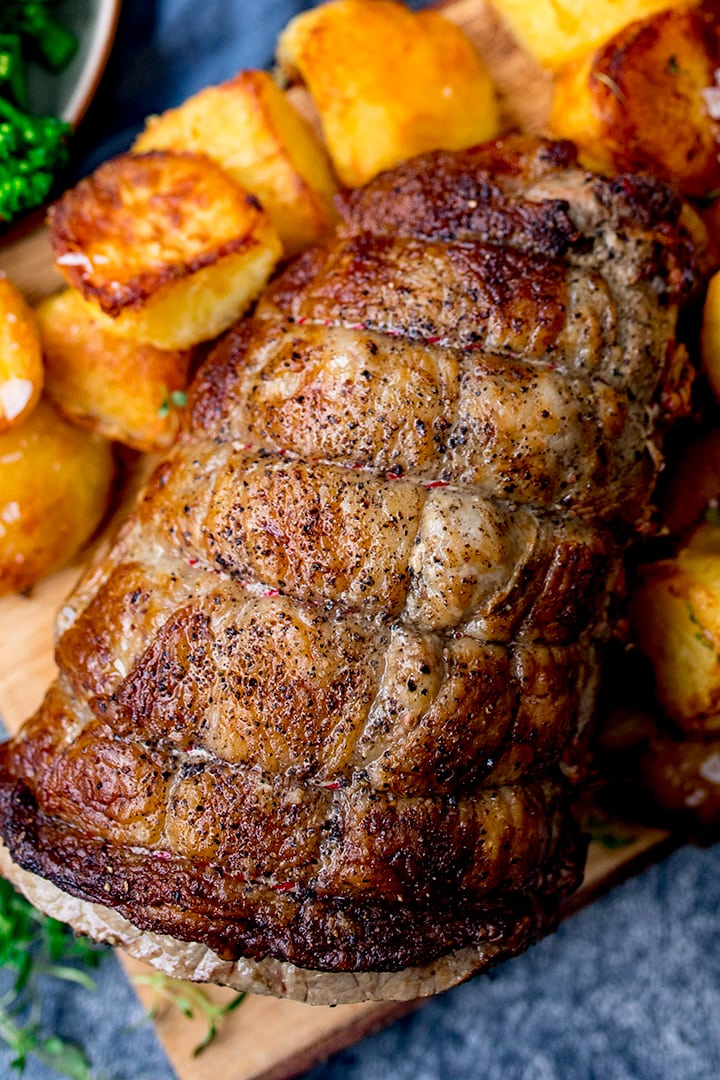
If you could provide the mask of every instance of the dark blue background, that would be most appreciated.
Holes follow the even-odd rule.
[[[429,1003],[419,1011],[308,1074],[312,1080],[720,1080],[720,848],[683,849],[565,923],[558,932],[516,960]],[[271,63],[274,39],[288,18],[309,4],[290,0],[125,0],[115,49],[99,93],[81,129],[76,146],[76,167],[80,173],[128,146],[147,114],[175,104],[206,84],[226,78],[242,67],[261,67]],[[49,987],[44,999],[47,1024],[84,1042],[95,1065],[95,1075],[104,1080],[170,1080],[173,1075],[148,1023],[138,1027],[143,1014],[114,957],[101,969],[99,994]],[[26,1073],[31,1080],[49,1080],[49,1071],[33,1064]],[[9,1076],[9,1056],[0,1051],[0,1075]]]

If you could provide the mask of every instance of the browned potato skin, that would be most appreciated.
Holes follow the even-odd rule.
[[[46,388],[49,395],[70,420],[107,438],[144,452],[160,451],[170,446],[178,433],[181,411],[172,404],[172,393],[185,391],[192,352],[160,350],[151,345],[135,344],[109,332],[94,316],[91,308],[75,290],[67,289],[41,303],[36,311],[46,365]]]
[[[0,272],[0,432],[20,424],[35,408],[42,392],[43,380],[43,367],[39,335],[33,314],[15,285]]]
[[[304,81],[317,109],[329,154],[342,185],[359,187],[381,171],[422,152],[434,149],[460,149],[488,140],[498,133],[498,114],[491,80],[479,55],[462,30],[431,9],[414,13],[392,0],[336,0],[296,16],[279,37],[277,57],[286,76]]]
[[[639,646],[649,658],[655,671],[657,700],[663,711],[682,731],[693,736],[720,733],[720,528],[706,524],[696,531],[690,543],[680,550],[676,558],[663,560],[642,567],[630,604],[631,621]]]
[[[711,390],[717,400],[720,401],[720,272],[716,272],[709,282],[704,304],[701,329],[701,355],[703,367]],[[720,239],[720,230],[716,230],[716,237]],[[720,495],[720,483],[716,493]]]
[[[204,153],[218,164],[243,188],[257,196],[275,224],[287,256],[319,242],[331,232],[335,218],[332,199],[338,188],[325,149],[310,125],[298,112],[268,74],[262,71],[248,70],[217,86],[208,87],[190,98],[179,107],[150,118],[132,148],[137,154],[157,149],[183,150]]]
[[[714,71],[718,67],[719,45],[717,21],[705,10],[669,10],[630,24],[590,55],[574,59],[557,74],[555,96],[549,125],[553,135],[572,139],[581,147],[583,161],[590,167],[609,172],[647,168],[673,181],[685,194],[701,197],[720,186],[720,163],[718,157],[720,126],[710,115],[701,92],[714,84]]]
[[[255,197],[244,191],[217,165],[204,155],[156,151],[141,155],[123,154],[109,161],[62,196],[48,214],[55,261],[68,283],[113,320],[118,334],[162,348],[185,348],[218,335],[236,320],[262,288],[281,253],[281,244],[271,221]]]
[[[0,434],[0,595],[24,589],[71,560],[96,530],[108,505],[114,477],[114,462],[111,447],[104,439],[87,433],[68,423],[46,399],[42,399],[25,424]]]

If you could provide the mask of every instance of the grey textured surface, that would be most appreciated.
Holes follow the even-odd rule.
[[[720,1080],[720,848],[682,850],[580,913],[524,956],[433,1001],[408,1018],[312,1071],[305,1080]],[[85,172],[103,158],[128,146],[146,114],[177,103],[202,85],[228,77],[241,67],[268,65],[277,31],[294,12],[310,4],[290,0],[125,0],[116,48],[96,102],[80,135],[77,172]],[[171,1080],[173,1073],[114,956],[99,970],[97,993],[47,983],[43,1019],[48,1028],[84,1043],[93,1063],[93,1075],[100,1080]],[[48,1080],[56,1074],[32,1062],[26,1073],[28,1080]],[[10,1076],[10,1057],[0,1046],[0,1077]]]

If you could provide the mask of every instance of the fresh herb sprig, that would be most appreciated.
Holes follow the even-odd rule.
[[[148,1015],[152,1020],[156,1017],[163,1001],[178,1009],[187,1019],[193,1019],[196,1015],[206,1019],[207,1031],[200,1043],[193,1049],[193,1056],[197,1057],[216,1038],[220,1026],[225,1017],[236,1009],[246,998],[246,993],[239,993],[226,1004],[220,1005],[214,1003],[202,987],[165,975],[161,972],[133,975],[133,982],[138,986],[143,986],[152,990],[155,1000]]]
[[[90,1080],[90,1064],[81,1046],[54,1034],[43,1032],[40,1017],[41,996],[38,980],[44,976],[74,983],[91,991],[96,986],[88,970],[97,967],[106,948],[74,935],[71,929],[58,921],[43,915],[15,891],[7,881],[0,879],[0,967],[11,971],[15,975],[12,985],[0,998],[0,1038],[11,1050],[13,1067],[22,1073],[31,1055],[72,1080]]]
[[[95,983],[90,973],[100,962],[108,947],[75,935],[68,926],[39,912],[6,881],[0,877],[0,968],[14,972],[14,980],[9,990],[0,996],[0,1040],[8,1046],[13,1056],[11,1066],[22,1073],[31,1056],[72,1080],[90,1080],[90,1062],[82,1047],[55,1034],[43,1031],[41,1021],[41,991],[39,980],[44,977],[55,978],[76,984],[90,991],[95,990]],[[156,972],[133,976],[134,984],[151,988],[155,1001],[147,1017],[155,1019],[162,1002],[169,1003],[188,1018],[200,1017],[206,1019],[207,1032],[192,1053],[197,1056],[214,1040],[225,1017],[239,1006],[247,995],[240,993],[224,1005],[215,1004],[203,988]]]

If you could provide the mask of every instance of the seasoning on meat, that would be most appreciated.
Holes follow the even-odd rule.
[[[607,608],[625,543],[648,519],[649,496],[659,465],[661,403],[682,401],[674,360],[677,309],[699,276],[698,260],[681,206],[664,186],[644,177],[604,179],[578,169],[571,145],[517,136],[468,151],[425,155],[343,197],[337,239],[300,257],[270,286],[252,318],[232,329],[210,355],[193,386],[187,435],[159,468],[113,550],[79,585],[58,622],[58,678],[38,713],[0,753],[1,824],[15,879],[41,903],[174,972],[313,1001],[415,996],[439,990],[524,947],[554,924],[560,901],[581,879],[584,846],[572,817],[570,777],[582,772],[581,735],[591,717]]]

